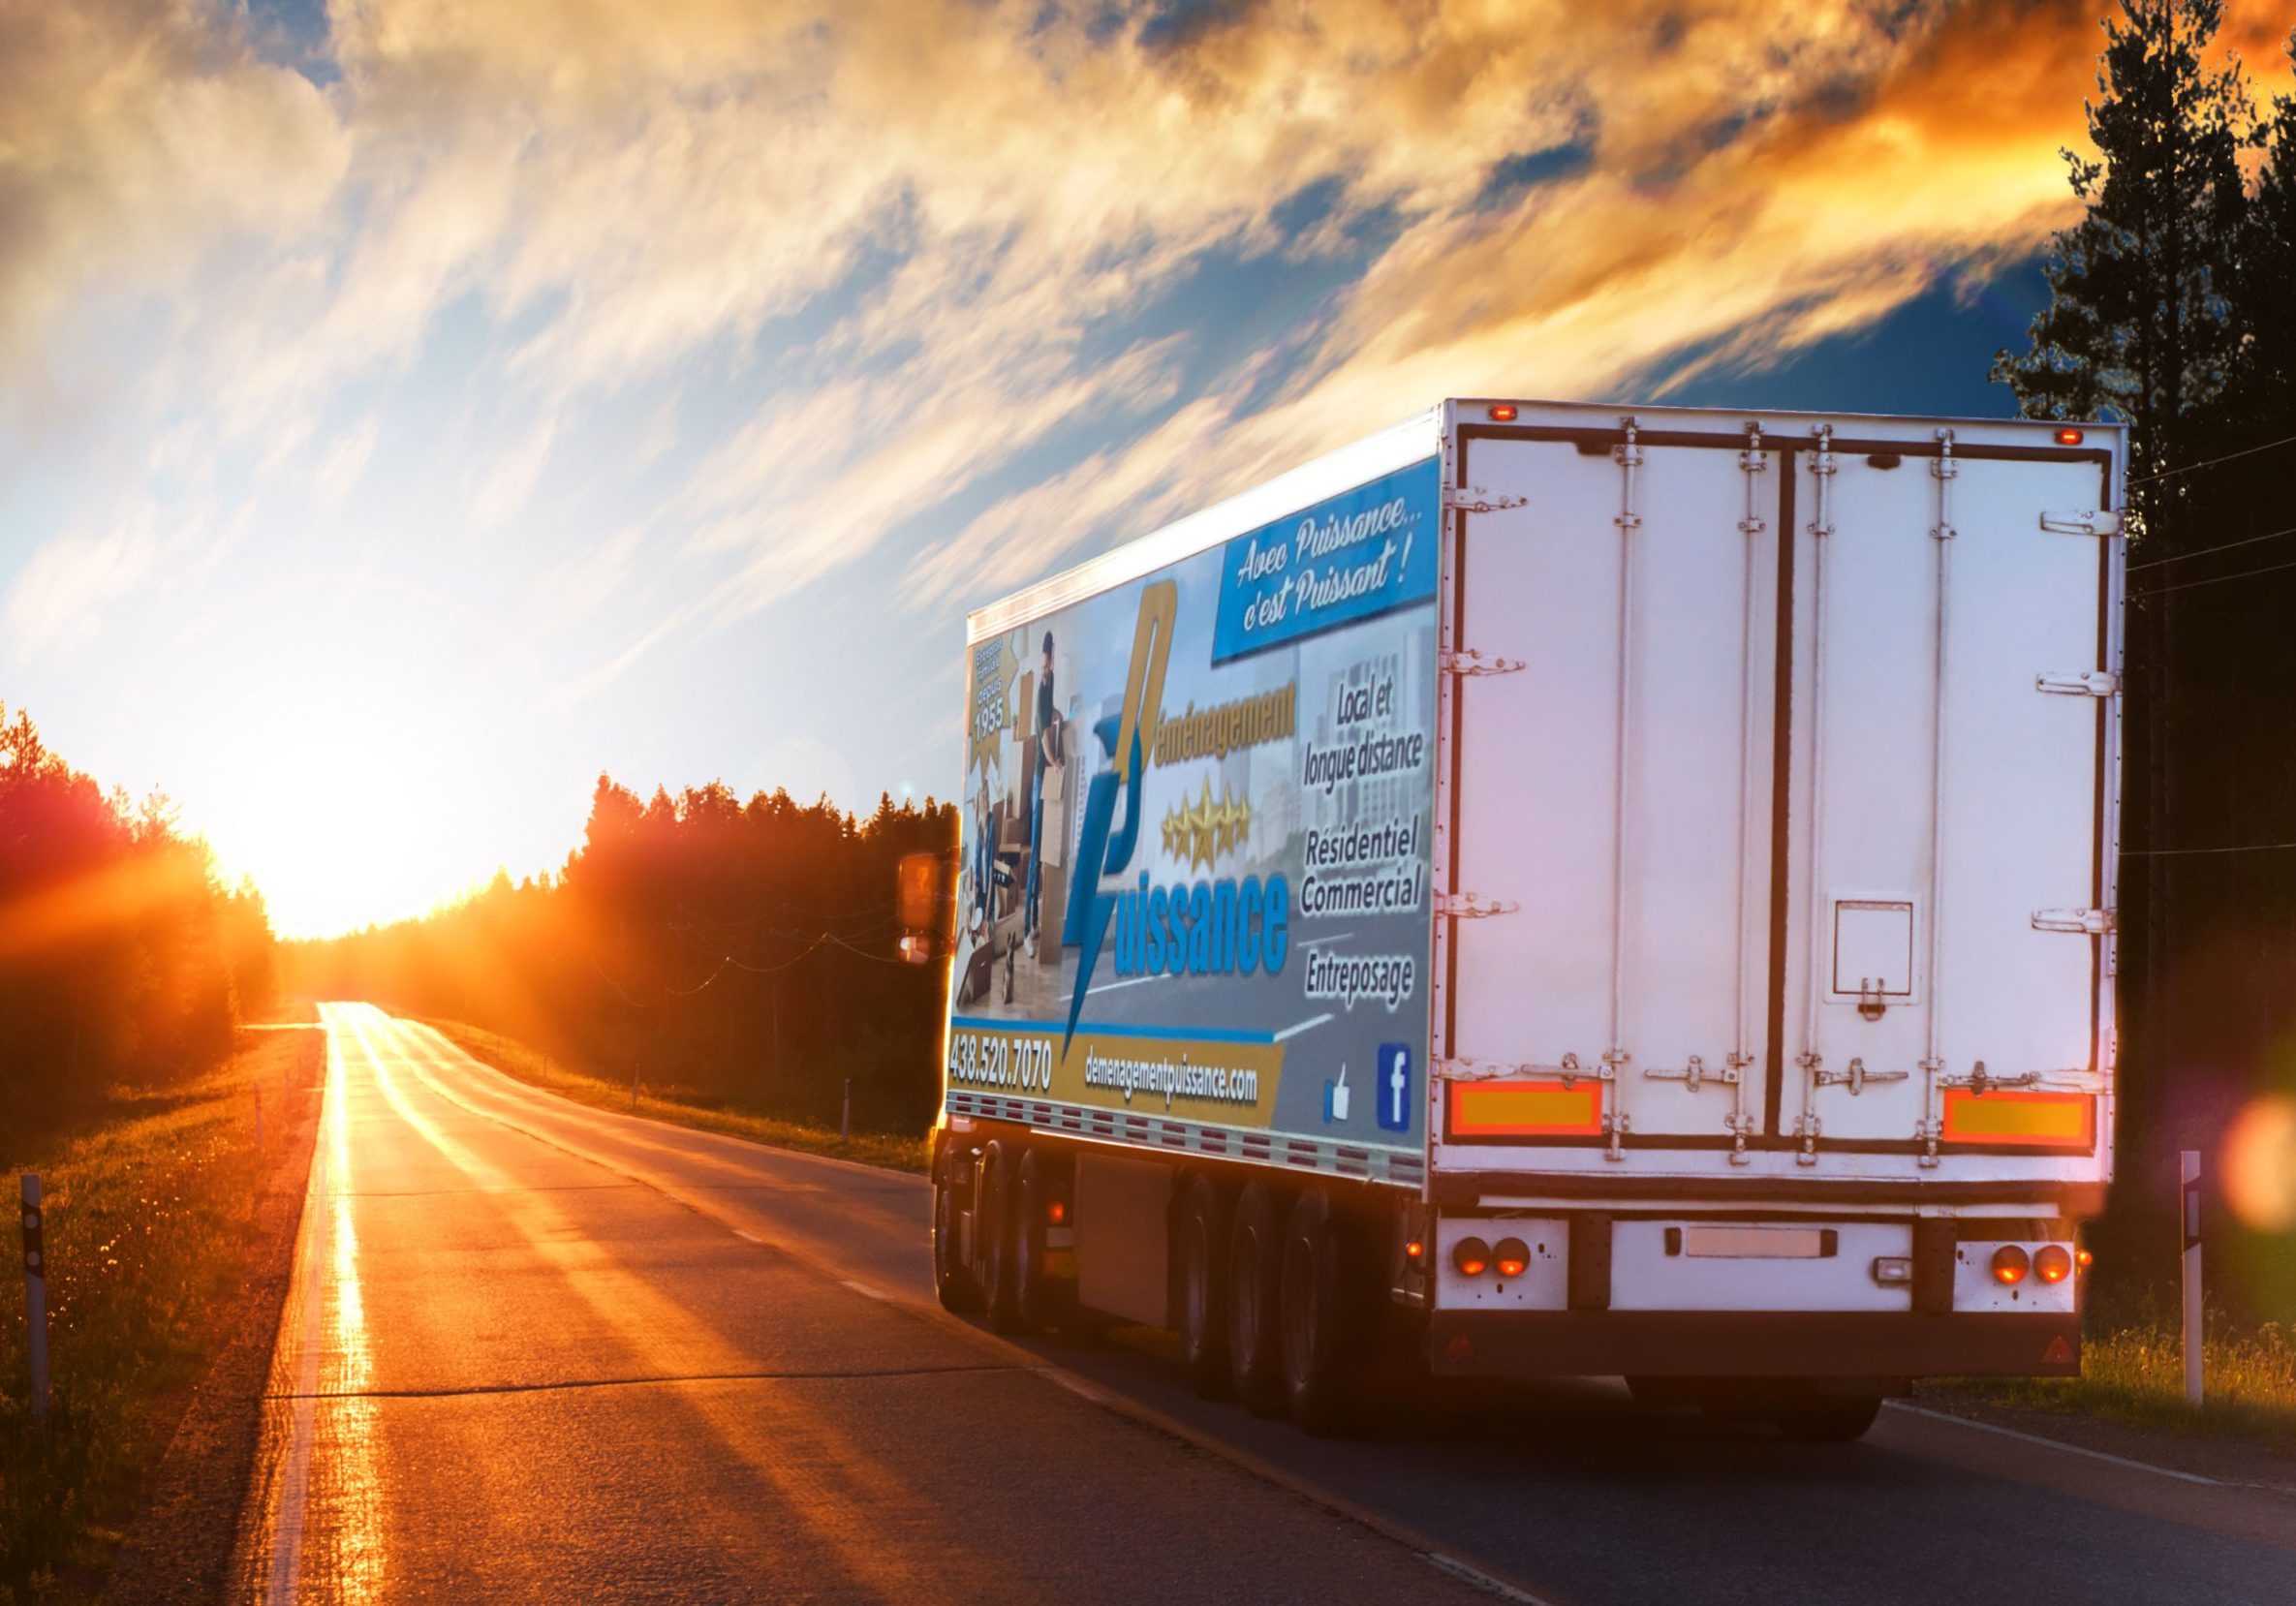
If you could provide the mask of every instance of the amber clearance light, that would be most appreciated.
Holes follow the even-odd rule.
[[[1512,404],[1493,404],[1486,409],[1487,416],[1491,420],[1501,422],[1512,422],[1518,417],[1518,408]]]
[[[2054,435],[2058,445],[2069,447],[2081,445],[2085,438],[2084,431],[2078,428],[2065,427],[2058,429]]]

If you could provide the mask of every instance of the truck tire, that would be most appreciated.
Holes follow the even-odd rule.
[[[1199,1397],[1210,1399],[1226,1394],[1230,1386],[1226,1326],[1226,1280],[1229,1223],[1218,1189],[1210,1178],[1199,1174],[1190,1182],[1182,1202],[1175,1249],[1179,1277],[1179,1344],[1183,1365],[1191,1386]]]
[[[1015,1302],[1020,1324],[1044,1330],[1066,1324],[1074,1308],[1072,1282],[1053,1278],[1047,1270],[1047,1235],[1052,1202],[1067,1198],[1059,1160],[1039,1149],[1025,1151],[1018,1164],[1018,1206],[1013,1224]]]
[[[1275,1197],[1266,1182],[1248,1183],[1238,1198],[1228,1243],[1226,1289],[1226,1331],[1230,1384],[1239,1400],[1256,1414],[1274,1417],[1285,1409],[1282,1365],[1281,1286],[1282,1251]]]
[[[936,1294],[945,1309],[957,1313],[969,1313],[980,1308],[979,1288],[961,1255],[956,1230],[957,1213],[956,1190],[950,1175],[954,1162],[943,1156],[934,1167],[932,1236],[933,1264]]]
[[[1877,1395],[1828,1395],[1813,1392],[1774,1410],[1772,1417],[1782,1434],[1790,1440],[1807,1443],[1848,1443],[1860,1438],[1874,1424],[1882,1401]]]
[[[1326,1436],[1344,1427],[1353,1310],[1343,1226],[1322,1189],[1301,1192],[1289,1214],[1281,1248],[1281,1351],[1285,1401],[1295,1423],[1312,1436]]]
[[[975,1225],[977,1278],[988,1327],[996,1333],[1016,1331],[1020,1322],[1013,1212],[1010,1207],[1017,1185],[1010,1152],[1003,1142],[992,1139],[983,1153]]]

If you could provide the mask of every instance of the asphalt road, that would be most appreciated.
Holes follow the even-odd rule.
[[[262,1600],[1474,1600],[1509,1591],[1546,1602],[2296,1602],[2296,1502],[2287,1492],[2185,1479],[1895,1409],[1856,1447],[1789,1446],[1760,1429],[1637,1411],[1617,1390],[1596,1385],[1391,1405],[1358,1439],[1319,1442],[1190,1395],[1153,1339],[1008,1344],[946,1316],[931,1304],[923,1181],[575,1106],[499,1076],[430,1033],[362,1005],[330,1005],[326,1108],[273,1379],[240,1590]]]

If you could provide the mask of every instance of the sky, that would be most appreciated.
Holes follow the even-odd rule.
[[[30,711],[54,748],[108,782],[166,793],[232,877],[253,873],[291,936],[419,912],[492,876],[553,870],[575,844],[601,771],[642,792],[715,780],[853,806],[957,789],[965,611],[1457,393],[1994,416],[2011,409],[1985,370],[2041,304],[2036,253],[2074,213],[2060,148],[2081,145],[2103,5],[1761,0],[1460,5],[682,0],[0,1],[0,702]],[[2286,92],[2285,14],[2249,1],[2225,31],[2269,88]]]

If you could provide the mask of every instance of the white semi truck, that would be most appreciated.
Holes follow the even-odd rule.
[[[1917,1375],[2073,1375],[2080,1363],[2081,1220],[2098,1211],[2113,1163],[2115,883],[2125,439],[2117,426],[1455,400],[971,615],[964,807],[943,1109],[933,1136],[934,1247],[941,1296],[1002,1326],[1097,1317],[1174,1328],[1191,1380],[1320,1431],[1342,1418],[1369,1370],[1414,1359],[1441,1375],[1624,1375],[1639,1394],[1769,1416],[1798,1437],[1852,1438]]]

